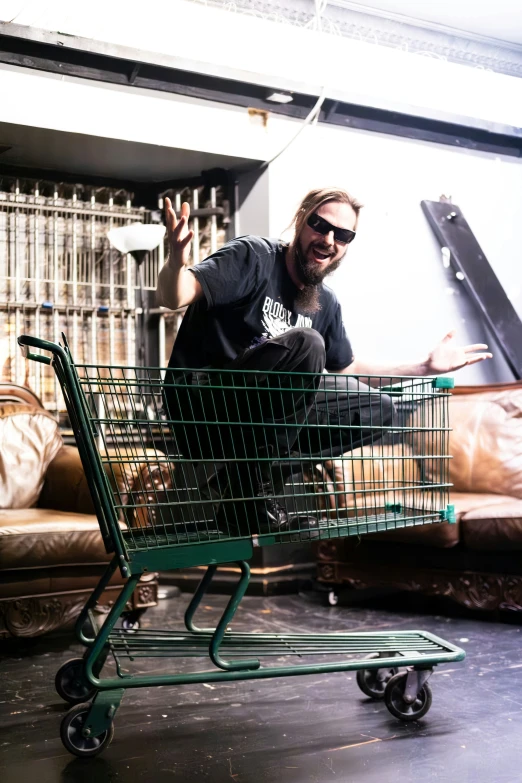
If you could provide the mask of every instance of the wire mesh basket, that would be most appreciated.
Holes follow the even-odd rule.
[[[65,363],[55,364],[68,404],[69,414],[105,480],[105,500],[115,523],[110,530],[124,552],[246,538],[259,545],[362,534],[455,519],[449,502],[448,403],[450,379],[403,378],[393,380],[337,375],[228,370],[184,370],[74,364],[67,353]]]

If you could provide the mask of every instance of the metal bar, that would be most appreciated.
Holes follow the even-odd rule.
[[[202,629],[194,625],[193,620],[195,614],[207,589],[213,578],[218,565],[209,565],[198,586],[188,606],[184,616],[185,627],[192,635],[203,634],[208,636],[208,642],[210,642],[211,634],[216,629]]]
[[[224,207],[214,206],[209,207],[205,207],[203,208],[195,207],[193,211],[191,208],[191,215],[196,218],[204,217],[219,216],[225,215],[226,211]]]
[[[33,211],[38,212],[42,210],[47,211],[52,214],[56,212],[62,214],[73,214],[91,216],[103,218],[107,218],[107,212],[102,209],[97,209],[89,207],[85,202],[77,201],[78,206],[74,207],[65,205],[58,205],[51,203],[39,203],[23,202],[23,208],[29,212]],[[138,218],[143,218],[143,211],[115,206],[114,208],[115,216],[123,218],[130,216]],[[14,200],[6,199],[6,204],[12,204]],[[93,203],[95,203],[93,196]]]
[[[22,364],[20,352],[16,350],[16,342],[14,346],[15,366],[15,382],[19,385],[24,385],[24,368]],[[22,333],[21,324],[21,312],[19,306],[14,309],[15,321],[14,336],[15,342],[18,335]]]
[[[159,362],[160,368],[165,368],[168,364],[168,358],[166,355],[166,336],[165,315],[161,312],[158,317],[158,340]],[[162,377],[163,380],[163,374]]]
[[[159,364],[160,368],[166,367],[168,363],[168,359],[166,356],[166,333],[165,316],[161,311],[158,317],[158,346]],[[165,261],[165,245],[162,239],[158,248],[158,273],[163,268]],[[157,281],[157,277],[153,282],[155,288]],[[149,315],[152,313],[149,309]]]
[[[134,310],[135,308],[135,297],[134,274],[134,260],[130,253],[126,255],[126,278],[127,286],[126,284],[127,296],[127,308]]]
[[[59,270],[58,247],[57,211],[53,212],[52,230],[53,242],[52,240],[53,256],[53,271],[52,275],[53,283],[53,303],[59,301]],[[55,190],[54,199],[56,201],[58,196],[57,192]]]
[[[58,251],[57,210],[53,211],[52,226],[52,276],[53,304],[59,300],[59,266]],[[57,321],[59,316],[58,311],[53,309],[52,316],[52,338],[56,343],[60,340],[59,321]],[[60,395],[60,387],[57,375],[53,373],[54,389],[54,396],[55,406],[58,406],[58,402]],[[52,198],[56,202],[58,195],[56,189]]]
[[[69,312],[88,313],[99,310],[99,305],[94,306],[78,304],[76,307],[66,302],[60,303],[60,302],[55,306],[53,302],[53,308],[61,312]],[[11,300],[9,303],[12,308],[18,306],[30,310],[35,310],[41,306],[41,303],[34,301],[24,301],[23,299],[19,301]],[[127,307],[116,307],[111,310],[116,314],[122,314],[127,312]]]
[[[216,214],[211,214],[210,248],[211,253],[216,252],[218,248],[217,245],[217,225]],[[210,192],[211,202],[211,206],[214,210],[216,206],[216,188],[211,186]]]
[[[14,211],[14,262],[15,292],[15,298],[17,302],[20,300],[21,276],[20,262],[19,231],[19,210],[17,206]],[[21,357],[15,346],[14,350],[15,352],[15,383],[21,384],[20,376],[21,370]],[[15,340],[20,332],[20,306],[15,304],[14,314]],[[19,184],[17,179],[16,186],[16,199],[18,198],[19,192]]]
[[[126,320],[126,338],[127,360],[127,366],[133,366],[135,359],[135,353],[133,337],[134,331],[134,319],[132,314],[128,312]]]
[[[40,223],[40,210],[34,212],[33,216],[34,226],[34,254],[35,264],[34,299],[37,304],[37,308],[35,312],[35,336],[39,339],[41,334],[40,325],[40,307],[41,303],[40,282]],[[34,375],[35,393],[39,398],[41,395],[43,367],[41,363],[35,363],[34,370]],[[39,184],[36,182],[34,191],[35,203],[39,198]]]
[[[73,212],[71,228],[72,236],[71,264],[72,270],[72,302],[76,309],[78,302],[78,256],[77,233],[77,214]],[[73,338],[72,345],[73,356],[77,359],[78,355],[78,314],[75,308],[72,315]],[[76,188],[74,188],[72,198],[73,204],[77,204],[77,195]]]
[[[98,339],[97,328],[97,315],[96,310],[93,310],[91,317],[91,359],[92,363],[96,363],[97,359],[98,349],[97,343]]]
[[[36,361],[34,370],[35,388],[35,392],[38,397],[40,397],[42,392],[42,379],[43,365]],[[41,335],[40,320],[40,308],[37,308],[35,315],[35,335],[39,340]]]
[[[16,301],[20,301],[20,268],[19,245],[19,225],[18,221],[19,215],[19,211],[17,207],[14,211],[14,266],[15,288],[15,297]]]
[[[92,308],[91,315],[91,361],[93,364],[97,362],[98,351],[97,350],[97,314],[95,309],[97,302],[96,269],[96,224],[94,215],[92,213],[90,223],[90,270],[91,304]],[[91,196],[91,206],[94,210],[95,201],[95,197],[93,193]]]
[[[52,316],[53,324],[53,338],[56,343],[60,342],[61,335],[59,311],[53,308]],[[56,409],[60,409],[61,405],[62,392],[58,377],[55,372],[53,373],[54,383],[54,400]]]
[[[115,328],[113,308],[115,303],[114,265],[112,261],[112,256],[110,251],[108,256],[109,272],[109,308],[111,308],[109,312],[109,361],[111,365],[115,365]],[[108,228],[109,232],[113,228],[114,222],[112,215],[110,215],[108,219]],[[111,194],[109,201],[109,209],[113,209],[114,205],[113,195]]]
[[[226,671],[208,671],[171,675],[144,676],[140,675],[127,677],[123,680],[118,678],[99,679],[89,676],[89,681],[101,690],[108,690],[124,686],[125,688],[148,687],[159,685],[169,685],[220,682],[290,676],[299,676],[305,674],[316,674],[358,670],[362,668],[380,668],[393,667],[397,665],[397,657],[391,656],[372,661],[367,659],[334,663],[302,665],[282,667],[263,667],[256,670]],[[431,666],[446,662],[455,662],[463,660],[465,656],[464,650],[457,650],[420,658],[423,665]],[[419,656],[406,656],[400,660],[401,666],[419,665]]]

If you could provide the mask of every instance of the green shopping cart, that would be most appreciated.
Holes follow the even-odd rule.
[[[229,627],[249,583],[249,561],[255,547],[356,536],[419,525],[455,522],[454,509],[449,503],[448,402],[452,381],[447,378],[362,378],[344,375],[123,367],[75,364],[64,336],[62,345],[25,335],[17,338],[25,357],[54,367],[77,443],[107,552],[113,555],[109,567],[78,618],[75,633],[86,649],[83,657],[65,663],[56,674],[56,690],[71,706],[61,723],[63,745],[78,757],[92,757],[105,749],[113,738],[115,716],[126,688],[218,682],[356,670],[358,687],[369,697],[384,700],[390,713],[407,722],[423,717],[432,704],[428,680],[436,664],[464,660],[465,651],[424,631],[311,634],[239,633]],[[186,610],[184,630],[144,629],[126,619],[126,606],[141,576],[148,571],[162,571],[206,565],[206,571]],[[232,563],[239,565],[240,578],[218,624],[210,629],[196,627],[194,616],[218,566]],[[204,658],[210,663],[203,671],[179,671],[160,675],[143,673],[143,660]],[[104,623],[98,627],[94,608],[117,568],[127,580]]]

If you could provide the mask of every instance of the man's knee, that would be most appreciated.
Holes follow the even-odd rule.
[[[321,334],[312,328],[302,327],[304,328],[295,328],[286,333],[292,341],[299,344],[302,351],[310,352],[325,359],[326,355],[325,343]]]

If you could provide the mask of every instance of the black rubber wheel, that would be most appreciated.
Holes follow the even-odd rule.
[[[143,612],[142,610],[134,610],[132,611],[128,611],[122,614],[122,628],[127,631],[135,631],[139,630],[140,626],[140,618]]]
[[[124,617],[122,620],[122,628],[126,631],[135,631],[139,630],[140,626],[140,622],[138,619],[134,620],[128,617]]]
[[[385,702],[388,709],[393,716],[403,721],[415,721],[420,719],[427,713],[431,706],[432,702],[432,690],[427,682],[422,686],[421,690],[413,703],[407,703],[404,699],[404,695],[408,672],[401,672],[390,679],[386,687],[385,694]]]
[[[63,664],[56,674],[55,681],[55,687],[58,694],[62,699],[72,705],[86,702],[93,697],[96,692],[96,688],[89,682],[85,676],[84,660],[80,658],[70,660]]]
[[[112,722],[109,728],[101,734],[95,737],[83,737],[82,730],[92,705],[88,702],[87,703],[79,704],[71,708],[63,718],[60,729],[60,734],[63,745],[69,752],[81,758],[92,757],[99,754],[109,745],[113,738],[114,734],[114,726]]]
[[[370,698],[376,700],[383,700],[385,696],[385,692],[387,684],[394,676],[398,674],[398,668],[394,667],[385,667],[377,669],[361,669],[357,671],[356,680],[358,686],[363,693]],[[375,659],[379,657],[377,652],[367,656],[368,659]]]

